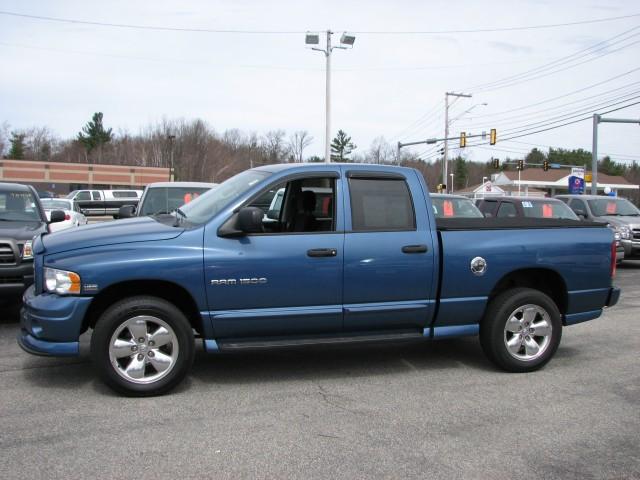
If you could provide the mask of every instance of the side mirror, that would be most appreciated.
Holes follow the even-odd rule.
[[[133,205],[125,205],[119,208],[118,217],[121,218],[130,218],[134,216],[135,214],[136,207]]]
[[[218,235],[222,237],[238,237],[243,236],[249,233],[262,233],[264,229],[262,221],[264,216],[263,210],[257,207],[244,207],[223,224],[218,231]]]
[[[50,214],[50,219],[48,223],[50,224],[60,222],[65,220],[66,216],[65,212],[61,210],[53,210]]]

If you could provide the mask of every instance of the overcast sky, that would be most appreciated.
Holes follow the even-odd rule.
[[[218,132],[234,128],[261,134],[271,129],[308,130],[315,140],[305,153],[323,155],[324,143],[325,60],[323,54],[305,48],[303,31],[335,30],[334,43],[338,43],[341,32],[401,32],[490,29],[567,23],[640,14],[638,0],[576,1],[360,1],[148,1],[58,1],[0,0],[0,11],[96,22],[194,29],[282,31],[278,34],[216,33],[151,30],[66,23],[0,15],[0,122],[8,121],[14,129],[45,125],[61,137],[73,137],[97,110],[103,112],[106,126],[137,133],[149,124],[165,118],[203,118]],[[357,33],[354,49],[334,51],[332,58],[332,134],[343,128],[364,153],[378,135],[393,144],[444,136],[444,95],[446,91],[473,93],[473,98],[457,100],[451,110],[451,135],[464,131],[478,133],[496,126],[499,140],[578,119],[640,100],[640,16],[623,19],[553,28],[471,33]],[[485,161],[489,156],[514,157],[536,145],[591,149],[592,123],[588,121],[499,143],[494,150],[477,147],[463,150],[468,159]],[[640,129],[639,125],[600,124],[600,150],[620,161],[640,160]],[[640,104],[607,116],[640,118]],[[479,86],[524,72],[529,72],[508,82]],[[433,148],[414,147],[425,159],[434,154]]]

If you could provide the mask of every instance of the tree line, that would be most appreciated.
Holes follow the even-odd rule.
[[[48,127],[35,127],[14,131],[7,122],[0,125],[0,156],[5,158],[74,163],[90,163],[173,168],[175,180],[220,182],[243,170],[261,165],[294,162],[322,162],[322,157],[304,155],[314,139],[305,129],[288,133],[281,129],[271,130],[261,134],[229,128],[220,133],[203,120],[168,119],[149,125],[136,134],[121,130],[116,132],[104,125],[104,115],[97,111],[90,121],[85,124],[74,138],[60,139]],[[399,159],[397,150],[382,136],[376,137],[368,148],[360,149],[344,130],[339,130],[331,143],[331,161],[385,164],[401,164],[421,171],[432,192],[442,180],[442,158],[424,160],[411,151],[402,151]],[[451,160],[455,191],[481,183],[483,178],[496,172],[488,158],[486,162],[470,161],[459,155]],[[552,148],[545,152],[533,147],[530,152],[522,157],[526,164],[542,164],[544,160],[565,165],[591,165],[591,153],[582,149],[569,150]],[[599,171],[612,175],[621,175],[634,184],[640,183],[640,165],[619,163],[606,156],[599,164]],[[518,160],[508,157],[500,163]],[[631,194],[638,201],[638,192]]]

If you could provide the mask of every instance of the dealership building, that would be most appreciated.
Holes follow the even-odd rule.
[[[33,185],[37,190],[53,192],[57,195],[66,194],[73,190],[89,188],[102,189],[134,188],[141,189],[149,183],[166,181],[170,179],[169,168],[95,164],[69,163],[0,159],[0,182],[9,182]]]

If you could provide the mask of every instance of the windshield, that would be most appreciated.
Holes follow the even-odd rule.
[[[0,192],[0,221],[41,221],[40,215],[35,198],[30,192]]]
[[[466,199],[452,198],[432,197],[432,202],[433,208],[436,218],[472,218],[483,217],[482,213],[479,210],[470,200]]]
[[[269,172],[254,170],[248,170],[238,174],[222,183],[215,188],[201,195],[196,199],[180,208],[180,211],[183,212],[187,221],[193,224],[202,224],[208,220],[219,212],[232,201],[261,181],[272,174]]]
[[[525,217],[536,218],[546,218],[563,219],[580,220],[577,216],[564,202],[558,201],[542,201],[522,200],[522,206]]]
[[[596,199],[588,200],[588,203],[594,216],[606,216],[610,215],[617,216],[640,216],[640,210],[627,200],[625,199],[604,198],[600,199]]]
[[[181,206],[191,202],[210,189],[207,187],[192,187],[185,186],[181,187],[150,187],[145,193],[139,216],[167,213],[171,213]]]
[[[58,209],[63,210],[73,210],[72,206],[69,201],[67,201],[60,199],[42,199],[41,202],[45,210],[54,210]]]

